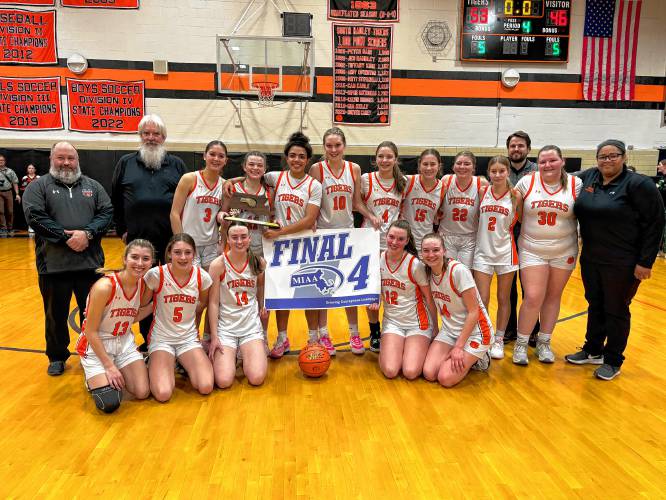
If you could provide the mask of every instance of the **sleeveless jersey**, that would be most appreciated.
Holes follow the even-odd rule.
[[[257,298],[257,277],[252,273],[247,259],[242,269],[236,269],[230,261],[226,252],[222,257],[225,267],[224,271],[220,276],[219,288],[220,292],[219,309],[218,332],[228,335],[239,337],[263,331],[259,316],[259,310]]]
[[[223,178],[218,179],[215,185],[209,186],[206,182],[201,171],[195,172],[195,182],[194,186],[188,195],[181,214],[183,232],[188,233],[194,240],[197,246],[201,245],[203,246],[217,243],[218,239],[216,216],[220,209],[222,197],[222,186],[224,182]]]
[[[274,186],[274,195],[275,217],[276,221],[282,226],[286,226],[299,221],[305,216],[307,205],[311,203],[317,206],[321,206],[321,184],[315,179],[307,174],[301,179],[293,179],[287,170],[279,172],[270,172],[265,175],[265,179],[268,184]]]
[[[428,313],[426,304],[419,287],[428,284],[424,265],[415,256],[405,252],[400,262],[393,270],[388,262],[386,252],[382,252],[380,258],[381,291],[384,305],[383,321],[388,321],[404,329],[419,329],[423,331],[431,330],[432,326]]]
[[[517,213],[514,209],[510,190],[497,199],[494,194],[490,185],[482,193],[479,211],[479,225],[477,235],[474,260],[479,263],[490,265],[518,265],[518,258],[514,238],[513,229],[517,221]]]
[[[479,318],[469,337],[475,335],[481,337],[483,345],[490,345],[494,340],[494,332],[490,318],[477,289],[471,273],[464,265],[455,260],[450,260],[445,272],[440,276],[431,275],[430,282],[431,291],[442,321],[441,330],[455,337],[459,336],[462,331],[467,315],[467,308],[462,298],[462,293],[470,288],[474,288],[479,310]]]
[[[367,207],[376,217],[380,218],[382,222],[380,230],[380,250],[386,250],[386,234],[391,223],[398,219],[401,205],[402,195],[395,190],[395,179],[391,180],[390,184],[385,184],[387,181],[382,181],[376,172],[368,173],[362,175],[362,195]],[[364,219],[361,226],[371,228],[372,226],[369,220]]]
[[[262,234],[266,227],[254,224],[248,224],[251,241],[250,246],[255,255],[263,255],[262,239]],[[267,204],[271,210],[272,208],[272,203],[269,189],[261,185],[257,191],[253,193],[248,191],[243,181],[232,184],[232,192],[236,193],[237,192],[259,196],[267,196]],[[247,210],[240,210],[238,217],[252,220],[269,221],[271,216],[265,215],[257,215]]]
[[[548,186],[544,184],[539,171],[521,179],[516,187],[523,195],[523,211],[519,247],[542,258],[560,258],[577,251],[577,222],[573,209],[576,198],[582,184],[578,178],[567,174],[567,190],[563,189],[560,183],[555,186]]]
[[[211,286],[212,280],[206,271],[202,270],[199,266],[193,266],[189,277],[185,283],[180,284],[173,276],[168,264],[150,269],[145,276],[146,285],[153,290],[153,321],[150,328],[149,341],[154,338],[159,340],[177,343],[189,340],[193,337],[199,337],[196,322],[196,309],[199,298],[200,291],[205,290]]]
[[[322,187],[322,195],[321,208],[317,223],[317,228],[328,229],[337,229],[352,228],[354,225],[352,210],[355,181],[351,162],[344,161],[342,170],[339,176],[334,175],[327,161],[322,161],[312,167],[319,168]]]
[[[440,179],[432,189],[426,190],[422,183],[421,176],[417,175],[408,176],[408,182],[402,203],[401,218],[409,222],[417,249],[420,253],[421,247],[421,242],[424,236],[432,232],[436,216],[444,198],[445,194],[444,185]]]
[[[447,191],[442,207],[443,217],[439,226],[439,233],[444,236],[449,235],[476,235],[478,224],[478,220],[479,194],[481,186],[481,177],[473,176],[468,186],[463,190],[459,185],[455,175],[450,175],[445,181]]]

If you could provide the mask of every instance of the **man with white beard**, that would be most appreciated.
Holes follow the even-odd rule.
[[[141,120],[138,127],[141,143],[139,151],[123,156],[118,162],[114,171],[112,185],[112,198],[116,231],[126,243],[137,238],[148,239],[156,248],[156,257],[160,264],[164,263],[166,246],[172,234],[170,220],[170,213],[174,194],[180,178],[187,171],[182,159],[167,153],[164,143],[167,135],[165,125],[158,115],[146,115]],[[145,341],[152,321],[152,315],[140,322],[140,330]],[[146,342],[139,349],[145,352]]]
[[[51,148],[49,173],[30,183],[26,189],[23,198],[23,208],[26,220],[35,232],[35,251],[39,286],[43,301],[45,320],[46,353],[49,359],[48,374],[52,376],[62,375],[69,355],[70,336],[67,323],[71,298],[73,292],[79,308],[79,317],[82,322],[88,292],[98,277],[95,270],[105,265],[101,240],[111,223],[113,210],[109,196],[99,182],[81,174],[78,153],[72,145],[66,142],[58,142]]]

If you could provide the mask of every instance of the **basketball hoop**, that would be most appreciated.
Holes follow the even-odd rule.
[[[258,90],[258,101],[261,106],[271,106],[273,102],[275,89],[278,87],[278,84],[273,82],[254,82],[252,86]]]

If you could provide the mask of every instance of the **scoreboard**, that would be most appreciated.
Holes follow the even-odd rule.
[[[553,62],[568,62],[568,56],[571,14],[571,0],[462,0],[462,31],[460,39],[460,60],[465,61]]]

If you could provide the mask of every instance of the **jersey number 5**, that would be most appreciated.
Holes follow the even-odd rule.
[[[175,307],[174,310],[172,319],[174,323],[179,323],[181,322],[183,318],[182,313],[183,307]]]

